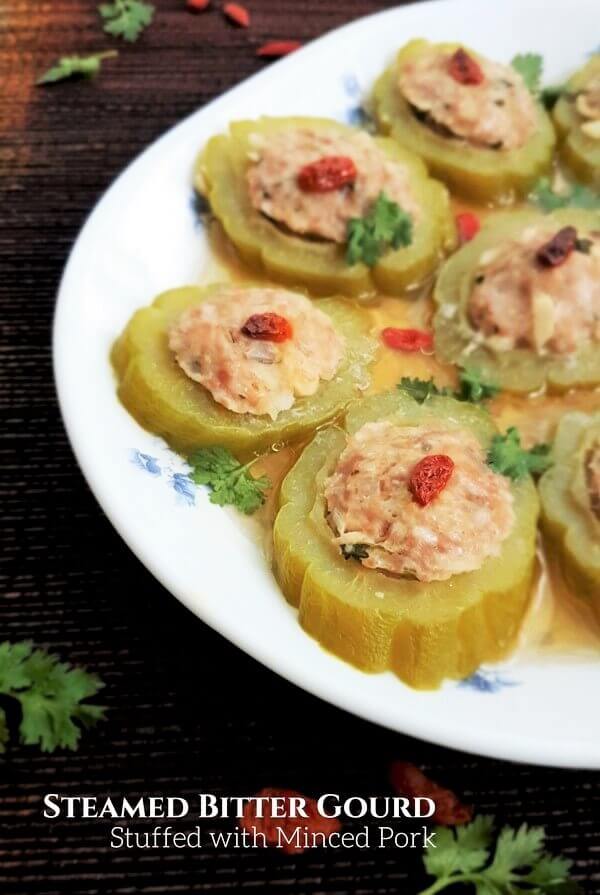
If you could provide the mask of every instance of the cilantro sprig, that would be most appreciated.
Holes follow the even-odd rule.
[[[13,644],[6,642],[0,643],[0,695],[16,700],[20,704],[21,714],[19,733],[21,742],[26,745],[39,745],[44,752],[52,752],[58,748],[77,750],[82,728],[89,728],[104,718],[104,707],[89,704],[83,701],[95,695],[104,685],[98,677],[78,667],[73,667],[59,661],[57,657],[41,649],[34,649],[29,641]],[[10,736],[4,710],[0,708],[0,752],[4,752]]]
[[[426,849],[423,859],[426,871],[436,879],[421,895],[432,895],[456,884],[474,886],[477,895],[518,895],[525,892],[531,895],[573,895],[580,891],[576,883],[569,878],[572,862],[564,858],[553,856],[544,849],[545,835],[543,828],[523,824],[517,829],[503,827],[494,844],[494,819],[489,816],[478,816],[469,824],[452,829],[437,826],[433,846]]]
[[[362,218],[353,218],[348,222],[346,259],[350,266],[362,261],[369,267],[373,267],[388,248],[397,249],[411,244],[413,236],[413,224],[411,216],[396,203],[381,192],[370,212]]]
[[[36,85],[45,85],[78,76],[90,78],[94,76],[100,71],[103,60],[119,56],[115,49],[84,56],[75,55],[62,57],[36,81]]]
[[[492,440],[488,454],[488,463],[495,471],[515,480],[521,479],[529,474],[536,476],[540,475],[552,465],[551,450],[551,445],[544,443],[537,444],[529,450],[524,449],[521,444],[520,434],[515,427],[511,427],[503,434],[495,435]]]
[[[232,505],[248,516],[265,503],[265,492],[272,486],[267,476],[255,477],[249,472],[256,459],[244,465],[240,463],[228,449],[220,446],[199,449],[188,459],[192,470],[189,477],[197,484],[206,485],[211,489],[210,502],[221,506]]]
[[[449,387],[438,387],[432,378],[425,380],[417,378],[403,377],[397,387],[406,392],[419,403],[423,403],[431,396],[453,397],[457,400],[477,404],[483,403],[499,393],[501,389],[495,384],[484,380],[481,374],[476,368],[466,367],[459,372],[459,383],[456,390]]]
[[[524,54],[518,54],[511,60],[511,65],[522,77],[528,90],[535,95],[539,95],[544,65],[542,56],[534,53],[526,53]]]
[[[104,31],[112,36],[121,38],[128,42],[135,42],[148,25],[152,22],[155,10],[154,5],[143,0],[113,0],[113,2],[103,3],[98,6],[98,10],[104,22],[103,27]]]
[[[568,207],[596,210],[600,209],[600,194],[585,186],[578,184],[573,184],[567,191],[559,193],[554,191],[549,178],[540,178],[529,197],[532,202],[545,212],[549,212]]]

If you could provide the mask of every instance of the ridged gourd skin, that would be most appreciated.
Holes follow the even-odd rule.
[[[422,39],[415,39],[406,44],[399,52],[395,61],[379,78],[374,88],[372,106],[379,128],[408,150],[422,158],[432,175],[446,183],[456,194],[477,202],[504,201],[526,196],[537,179],[550,168],[556,140],[555,132],[550,118],[541,103],[537,103],[537,127],[525,145],[517,149],[499,150],[470,146],[463,140],[449,138],[437,133],[425,123],[418,120],[397,85],[399,69],[405,64],[433,46],[452,53],[462,47],[475,59],[481,58],[477,53],[459,44],[447,43],[433,45]]]
[[[553,119],[559,136],[561,157],[566,164],[580,180],[600,189],[600,139],[594,139],[583,132],[581,126],[585,120],[577,113],[574,97],[593,77],[600,77],[600,55],[596,55],[568,81],[562,96],[558,100],[553,109]]]
[[[479,234],[457,252],[443,265],[434,290],[434,299],[437,309],[434,320],[436,354],[442,360],[463,366],[472,365],[479,369],[484,379],[494,382],[506,391],[523,394],[533,392],[545,387],[551,392],[563,392],[574,387],[592,387],[600,383],[600,348],[596,342],[585,343],[575,353],[563,356],[549,354],[542,356],[528,348],[501,351],[482,344],[473,344],[477,335],[468,318],[468,304],[480,260],[483,254],[506,239],[515,238],[526,228],[544,221],[553,221],[557,231],[570,224],[582,231],[597,229],[600,225],[600,212],[577,209],[562,209],[548,215],[532,210],[498,212],[489,216]]]
[[[542,477],[539,484],[542,513],[542,524],[549,543],[550,550],[558,557],[564,577],[572,593],[591,607],[600,623],[600,521],[592,511],[585,480],[584,459],[586,452],[594,441],[600,442],[600,412],[589,414],[576,412],[565,414],[558,427],[553,449],[554,464]]]
[[[298,398],[292,408],[280,413],[275,421],[269,417],[234,413],[216,402],[202,385],[192,380],[181,370],[168,346],[168,331],[171,324],[186,310],[210,299],[222,286],[216,284],[206,287],[188,286],[163,293],[150,306],[137,311],[114,346],[111,357],[117,375],[119,398],[130,413],[144,428],[163,437],[177,451],[186,454],[202,446],[219,445],[227,447],[238,457],[245,458],[269,449],[274,444],[288,443],[308,436],[318,427],[341,414],[348,403],[359,395],[368,384],[368,368],[376,352],[376,343],[369,332],[369,325],[363,310],[343,298],[321,299],[316,305],[329,315],[346,343],[344,358],[334,379],[321,382],[315,395]]]
[[[391,295],[418,294],[418,287],[427,282],[444,256],[456,243],[456,230],[448,193],[443,185],[429,178],[421,160],[389,138],[374,138],[377,144],[390,158],[409,168],[415,200],[425,210],[419,222],[413,229],[413,240],[409,246],[387,251],[372,269],[361,263],[349,265],[346,259],[346,247],[332,242],[307,239],[284,230],[252,206],[245,174],[256,149],[252,142],[256,135],[266,138],[279,131],[300,128],[328,131],[336,130],[346,137],[354,130],[329,119],[294,117],[290,118],[264,118],[254,121],[242,121],[231,123],[229,133],[212,137],[197,161],[195,182],[198,190],[208,201],[212,212],[246,264],[251,268],[292,287],[302,286],[315,295],[342,294],[352,296],[369,296],[378,290]]]
[[[462,679],[473,673],[482,663],[501,660],[514,648],[530,599],[535,563],[536,528],[539,506],[536,488],[529,477],[512,484],[516,521],[497,558],[488,558],[478,570],[441,581],[425,583],[365,568],[358,561],[343,559],[325,516],[324,481],[333,471],[350,435],[372,420],[388,420],[399,426],[416,426],[430,421],[468,429],[487,447],[497,431],[488,413],[476,407],[445,397],[431,397],[422,405],[398,390],[362,399],[351,406],[346,417],[345,431],[336,426],[319,431],[283,481],[274,528],[274,572],[287,600],[299,610],[300,623],[324,648],[367,673],[391,671],[414,689],[437,689],[445,678]]]

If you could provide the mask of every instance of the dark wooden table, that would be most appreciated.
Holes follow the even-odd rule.
[[[156,21],[135,46],[123,45],[103,36],[94,3],[83,0],[3,0],[0,12],[0,168],[3,192],[0,208],[0,298],[3,324],[0,393],[2,452],[2,575],[0,639],[31,638],[102,674],[109,721],[84,736],[79,752],[43,755],[37,749],[13,746],[0,763],[0,891],[5,895],[84,893],[191,893],[246,890],[299,893],[417,893],[426,884],[418,853],[389,850],[315,851],[291,858],[278,851],[111,851],[107,843],[108,822],[46,822],[41,815],[41,796],[50,790],[68,794],[250,794],[268,785],[292,787],[304,792],[387,793],[387,764],[395,757],[414,761],[457,790],[481,812],[495,813],[501,822],[546,824],[552,847],[572,857],[587,892],[600,892],[600,774],[544,770],[480,759],[419,743],[362,722],[303,693],[255,663],[197,621],[151,578],[113,531],[88,490],[72,456],[58,412],[52,378],[50,332],[57,283],[71,245],[87,213],[117,173],[149,143],[178,120],[261,67],[254,50],[266,39],[284,37],[308,40],[357,16],[393,5],[375,0],[250,0],[253,24],[247,32],[226,23],[218,11],[196,16],[186,13],[183,0],[158,0]],[[35,89],[33,80],[60,54],[112,47],[122,51],[97,80]],[[597,711],[598,694],[590,694],[590,711]]]

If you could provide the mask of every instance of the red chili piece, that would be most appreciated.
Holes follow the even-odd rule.
[[[228,18],[233,22],[241,27],[245,28],[249,27],[250,21],[250,15],[247,9],[240,4],[234,3],[226,3],[223,8],[223,12],[227,18]]]
[[[576,248],[577,240],[577,231],[573,226],[568,226],[563,228],[550,240],[539,249],[536,255],[537,261],[542,265],[546,267],[554,267],[562,265]]]
[[[428,455],[418,462],[412,470],[409,481],[409,488],[415,501],[422,506],[426,506],[437,497],[447,485],[453,473],[455,464],[451,458],[446,455]]]
[[[449,73],[452,78],[460,84],[472,86],[482,84],[485,78],[483,71],[477,61],[470,56],[461,48],[456,51],[451,58],[449,64]]]
[[[473,816],[473,808],[462,803],[454,792],[441,786],[429,778],[416,766],[408,762],[397,761],[392,763],[390,770],[390,781],[392,786],[398,794],[410,797],[423,797],[432,799],[435,804],[435,811],[431,819],[436,823],[448,826],[467,824]]]
[[[322,833],[326,836],[341,829],[341,822],[336,818],[327,818],[319,814],[316,801],[291,790],[272,788],[263,788],[255,797],[266,799],[262,804],[262,817],[257,817],[257,807],[254,801],[246,804],[240,823],[241,828],[251,833],[263,832],[268,845],[278,846],[281,834],[281,851],[288,854],[302,853],[305,849],[300,843],[286,842],[283,837],[288,840],[292,838],[295,831],[314,833]],[[291,809],[291,800],[298,797],[304,801],[303,808],[308,817],[274,817],[270,799],[281,798],[285,799],[283,813],[287,814]]]
[[[211,0],[187,0],[186,4],[188,9],[195,12],[204,11],[209,7]]]
[[[465,244],[475,237],[481,228],[481,224],[479,218],[474,214],[469,212],[465,212],[456,215],[456,221],[460,243]]]
[[[312,193],[321,193],[333,191],[355,182],[357,175],[356,166],[351,158],[340,156],[328,156],[320,159],[301,168],[298,174],[298,184],[301,190]]]
[[[303,44],[299,41],[291,40],[269,41],[257,49],[256,55],[260,57],[266,57],[275,58],[287,55],[299,49]]]
[[[273,312],[266,312],[266,313],[251,315],[246,321],[241,329],[242,333],[250,338],[260,340],[275,342],[283,342],[293,337],[293,330],[290,322],[285,318]]]
[[[388,347],[395,350],[410,352],[415,352],[421,350],[427,351],[433,349],[433,335],[429,332],[417,329],[388,327],[383,329],[381,334],[384,344]]]

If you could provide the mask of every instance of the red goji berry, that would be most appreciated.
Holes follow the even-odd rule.
[[[542,265],[546,267],[554,267],[562,265],[568,258],[575,249],[577,244],[577,231],[573,226],[568,226],[563,228],[550,240],[539,249],[536,254],[537,261]]]
[[[300,188],[303,192],[319,193],[333,191],[355,182],[357,174],[356,166],[351,158],[342,156],[327,156],[305,166],[300,169],[297,180]]]
[[[267,42],[257,49],[256,56],[263,57],[277,58],[291,53],[300,48],[303,44],[299,41],[291,40],[280,40]]]
[[[452,55],[450,60],[448,70],[451,77],[460,84],[472,86],[482,84],[485,78],[482,68],[476,60],[466,53],[464,49],[460,48]]]
[[[227,18],[241,27],[246,28],[250,26],[250,13],[245,7],[240,4],[234,3],[226,3],[223,8],[223,12]]]
[[[433,335],[429,332],[417,329],[388,327],[383,329],[381,334],[384,344],[391,349],[410,352],[414,352],[420,350],[429,351],[433,349]]]
[[[293,330],[290,322],[285,318],[273,312],[266,312],[259,314],[251,315],[246,321],[241,329],[242,333],[248,337],[253,339],[276,342],[283,342],[293,337]]]
[[[439,824],[449,826],[465,824],[471,820],[473,813],[473,808],[462,803],[454,792],[441,786],[432,780],[413,764],[402,761],[397,761],[392,763],[390,770],[390,781],[392,786],[398,794],[410,797],[423,797],[432,799],[435,804],[435,811],[431,819]]]
[[[446,487],[452,475],[455,465],[452,459],[446,455],[428,455],[417,463],[410,474],[408,486],[413,496],[414,500],[422,506],[426,506],[439,495],[442,490]]]
[[[326,837],[341,829],[341,822],[336,818],[323,817],[318,811],[317,802],[292,790],[272,788],[263,788],[255,797],[267,800],[262,803],[262,817],[257,817],[256,801],[246,803],[239,826],[249,832],[263,833],[268,844],[280,847],[282,851],[288,854],[302,853],[305,849],[301,842],[293,842],[293,836],[296,831],[312,833],[322,833]],[[303,799],[303,808],[308,817],[273,817],[270,799],[284,798],[286,807],[286,814],[290,810],[291,799]]]
[[[188,9],[195,12],[204,11],[209,7],[211,0],[187,0],[186,4]]]
[[[456,222],[460,243],[463,244],[473,239],[477,234],[481,228],[481,223],[479,219],[475,214],[468,212],[456,214]]]

